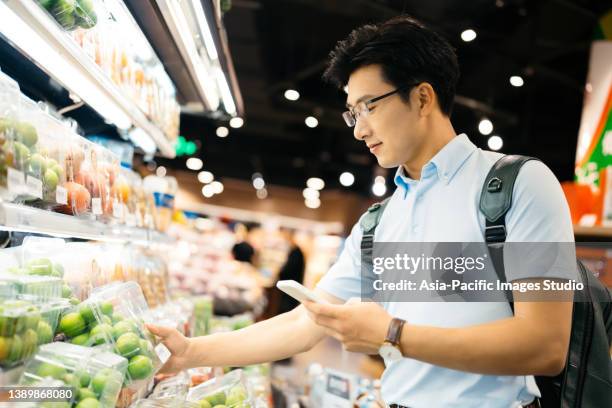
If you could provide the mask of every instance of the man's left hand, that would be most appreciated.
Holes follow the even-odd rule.
[[[384,342],[392,316],[376,302],[362,302],[352,299],[342,305],[338,305],[309,302],[303,303],[315,322],[326,329],[327,334],[342,342],[344,348],[349,351],[370,354],[377,354],[380,347]]]

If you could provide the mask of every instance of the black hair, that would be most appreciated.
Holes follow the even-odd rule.
[[[359,68],[378,63],[382,69],[384,80],[398,87],[424,82],[430,83],[436,93],[441,111],[449,117],[453,106],[456,85],[459,75],[459,68],[456,53],[447,40],[412,17],[403,15],[375,25],[368,24],[353,30],[346,39],[338,42],[329,56],[330,60],[322,78],[340,88],[346,85],[351,74]],[[402,99],[407,102],[411,86],[400,92]]]

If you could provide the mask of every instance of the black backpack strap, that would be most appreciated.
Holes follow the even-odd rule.
[[[514,185],[519,172],[521,168],[526,162],[537,159],[532,157],[516,155],[506,155],[499,159],[490,170],[485,179],[482,189],[479,206],[486,219],[485,234],[485,238],[492,262],[499,280],[503,282],[507,282],[503,261],[503,245],[507,236],[505,217],[512,204],[512,198]]]
[[[371,269],[373,265],[373,251],[375,231],[379,223],[383,213],[390,199],[390,196],[381,202],[373,204],[367,211],[361,219],[360,224],[363,233],[361,241],[361,251],[362,269],[367,268]]]

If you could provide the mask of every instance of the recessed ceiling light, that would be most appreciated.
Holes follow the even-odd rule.
[[[211,182],[214,180],[214,176],[211,172],[207,171],[200,171],[202,172],[198,173],[198,179],[201,183],[206,184]]]
[[[376,177],[374,182],[376,183],[385,184],[386,182],[386,181],[385,177],[381,176],[378,176]]]
[[[156,175],[159,177],[164,177],[167,173],[167,171],[165,167],[163,166],[159,166],[156,170]]]
[[[310,188],[307,188],[303,190],[303,197],[307,200],[316,199],[320,198],[320,193],[318,190]]]
[[[493,130],[493,126],[492,122],[488,119],[485,118],[480,121],[478,127],[480,133],[484,135],[489,135]]]
[[[307,180],[306,186],[310,188],[317,190],[321,190],[325,187],[325,183],[323,179],[316,177],[312,177]]]
[[[227,137],[229,133],[229,129],[227,127],[221,126],[216,129],[216,134],[217,136],[222,138]]]
[[[258,189],[256,192],[256,195],[258,199],[263,199],[267,198],[268,194],[267,189],[263,188],[262,189]]]
[[[224,191],[224,187],[222,183],[218,181],[215,181],[210,184],[212,190],[215,194],[219,194],[223,192]]]
[[[315,128],[317,127],[319,122],[318,122],[317,118],[316,118],[312,116],[308,116],[305,120],[305,124],[310,128]]]
[[[231,119],[229,123],[232,128],[239,128],[243,126],[244,122],[245,121],[241,118],[239,117],[235,117]]]
[[[258,190],[264,188],[265,186],[265,182],[263,178],[261,177],[257,177],[253,179],[253,187]]]
[[[186,164],[187,168],[191,170],[197,171],[202,169],[203,165],[203,161],[199,158],[195,157],[190,157],[192,158],[187,159]]]
[[[521,87],[524,85],[524,81],[522,77],[517,75],[513,76],[511,76],[509,80],[511,85],[515,87]]]
[[[470,42],[474,40],[477,36],[477,33],[472,29],[466,29],[468,30],[464,30],[461,34],[461,39],[465,42]]]
[[[320,199],[316,198],[317,199],[306,199],[305,202],[306,207],[313,209],[316,209],[320,207],[321,203]]]
[[[212,197],[215,193],[213,188],[211,184],[208,184],[202,187],[202,193],[204,197],[208,198]]]
[[[487,142],[488,146],[491,150],[497,151],[501,149],[503,146],[503,140],[500,136],[494,135],[489,138]]]
[[[385,184],[381,183],[374,183],[372,187],[372,192],[377,196],[383,196],[386,192],[387,188]]]
[[[353,185],[355,178],[353,174],[349,172],[344,172],[340,175],[339,180],[341,184],[342,185],[346,187]]]
[[[294,101],[298,100],[300,97],[300,96],[299,92],[293,89],[289,89],[285,91],[284,95],[287,100]]]

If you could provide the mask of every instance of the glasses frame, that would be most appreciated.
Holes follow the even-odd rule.
[[[408,89],[418,84],[417,82],[412,84],[399,87],[394,90],[379,96],[363,101],[359,102],[356,106],[342,113],[342,116],[346,124],[350,128],[356,126],[357,121],[363,113],[369,114],[370,110],[368,105],[379,101],[393,95],[397,93]],[[365,110],[359,112],[355,112],[355,109],[361,105],[365,106]]]

